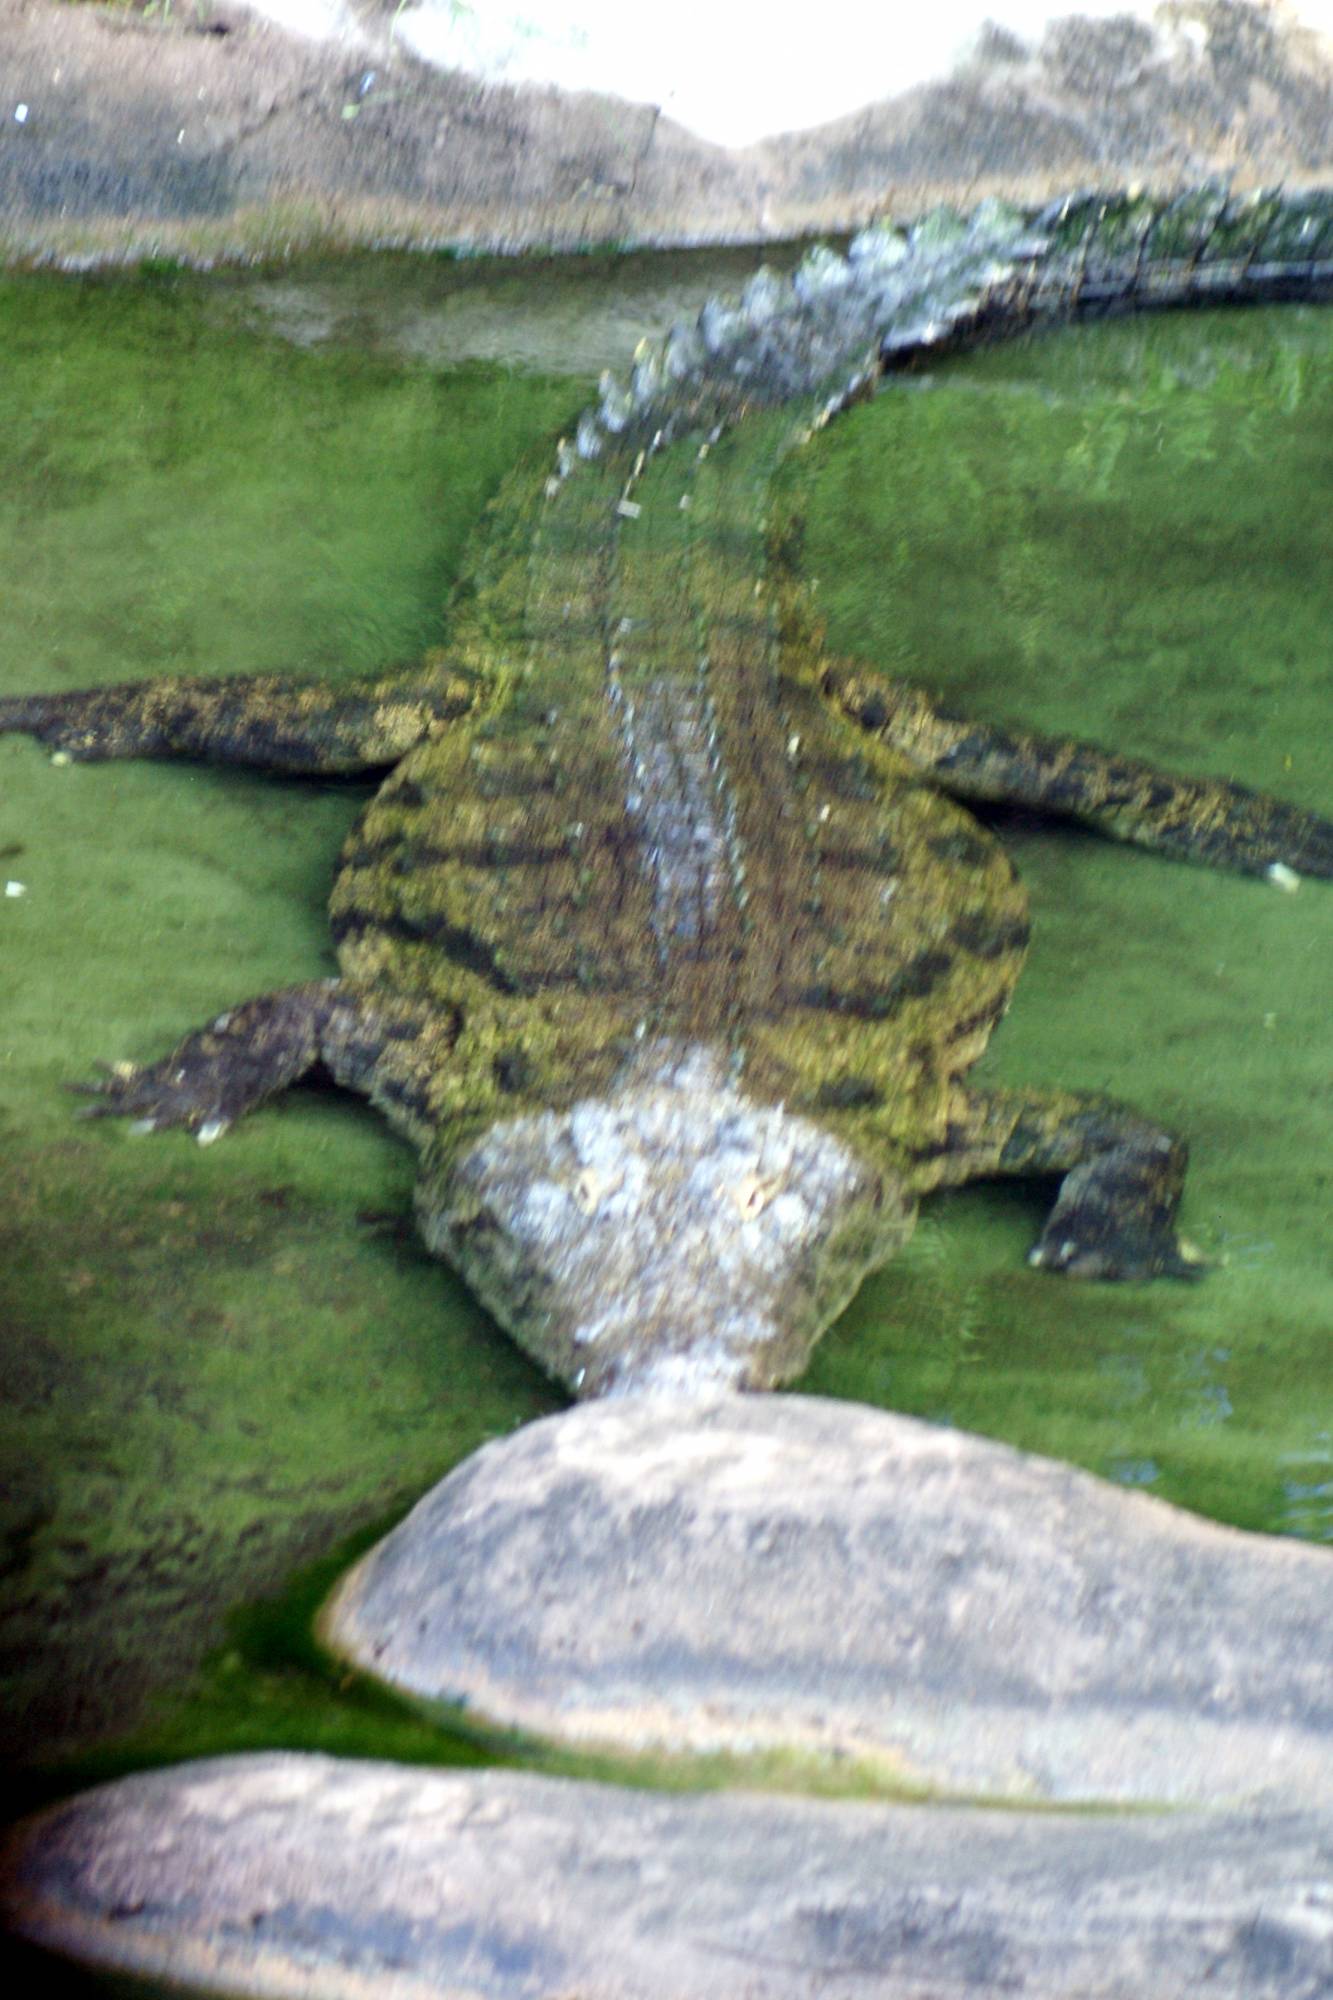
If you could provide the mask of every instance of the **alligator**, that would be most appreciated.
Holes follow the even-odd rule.
[[[428,1248],[454,1265],[501,1323],[578,1397],[640,1389],[763,1388],[791,1378],[860,1282],[907,1239],[922,1195],[984,1175],[1061,1177],[1032,1263],[1074,1277],[1139,1280],[1199,1272],[1175,1228],[1187,1146],[1138,1113],[1091,1094],[974,1088],[966,1077],[1007,1005],[1028,941],[1025,896],[1003,848],[960,802],[1017,802],[1174,856],[1294,882],[1333,874],[1333,822],[1225,780],[1169,774],[1099,748],[970,721],[921,689],[829,652],[799,571],[800,526],[776,477],[787,456],[898,370],[1043,323],[1143,308],[1326,296],[1333,282],[1333,193],[1233,195],[1208,186],[1172,197],[1082,195],[1026,211],[999,203],[863,230],[843,255],[819,246],[786,278],[761,268],[737,303],[715,301],[637,356],[627,387],[608,376],[572,434],[511,473],[480,522],[452,609],[449,644],[412,668],[335,686],[272,675],[162,680],[0,700],[0,730],[30,732],[66,759],[182,755],[312,774],[388,770],[344,847],[330,902],[340,974],[243,1001],[148,1064],[115,1063],[88,1091],[87,1111],[214,1138],[266,1097],[318,1067],[371,1101],[419,1151],[416,1217]]]

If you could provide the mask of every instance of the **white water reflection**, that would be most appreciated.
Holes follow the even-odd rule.
[[[1312,1432],[1309,1447],[1280,1455],[1278,1463],[1283,1473],[1282,1485],[1283,1505],[1276,1527],[1279,1532],[1314,1541],[1333,1543],[1333,1430],[1321,1429]]]
[[[1232,1355],[1229,1347],[1211,1346],[1181,1357],[1173,1390],[1173,1398],[1179,1410],[1178,1424],[1181,1429],[1204,1430],[1224,1423],[1234,1414],[1232,1401],[1224,1376]]]
[[[1160,1478],[1161,1469],[1156,1460],[1150,1457],[1111,1458],[1105,1466],[1106,1476],[1111,1480],[1127,1487],[1144,1488],[1151,1486]]]

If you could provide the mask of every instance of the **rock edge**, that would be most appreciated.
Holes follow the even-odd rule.
[[[790,1395],[691,1402],[650,1395],[580,1406],[486,1446],[445,1479],[342,1582],[322,1617],[322,1637],[337,1653],[416,1699],[460,1706],[470,1718],[571,1749],[635,1758],[730,1757],[744,1770],[787,1761],[802,1782],[1021,1803],[1320,1804],[1333,1795],[1333,1564],[1324,1550],[1223,1528],[1070,1468],[974,1436],[852,1404]]]
[[[335,2000],[675,2000],[948,1999],[1001,1993],[1041,2000],[1168,2000],[1206,1991],[1210,2000],[1315,2000],[1333,1985],[1333,1819],[1327,1814],[1080,1817],[810,1802],[740,1795],[664,1796],[509,1772],[449,1773],[285,1753],[214,1760],[124,1779],[55,1808],[19,1829],[0,1858],[0,1902],[19,1934],[100,1967],[181,1982],[200,1991]]]

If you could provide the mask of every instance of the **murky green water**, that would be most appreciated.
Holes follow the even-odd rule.
[[[305,1637],[314,1603],[353,1550],[482,1440],[557,1407],[560,1400],[410,1233],[411,1158],[366,1109],[334,1094],[294,1091],[210,1149],[75,1121],[61,1087],[104,1058],[148,1058],[232,1000],[332,968],[322,905],[337,848],[367,789],[160,764],[55,768],[31,743],[0,741],[0,874],[25,890],[0,900],[0,1310],[4,1318],[2,1731],[35,1790],[160,1757],[278,1744],[445,1759],[475,1756],[377,1695],[331,1679]],[[578,409],[596,366],[717,279],[706,261],[676,258],[523,273],[380,260],[274,279],[12,280],[1,284],[0,686],[19,689],[160,674],[286,668],[349,676],[433,644],[466,529],[515,454]],[[1044,1192],[983,1186],[932,1202],[910,1250],[868,1286],[824,1343],[803,1387],[943,1419],[1069,1459],[1233,1522],[1333,1542],[1333,1299],[1327,1158],[1333,887],[1309,883],[1294,897],[1020,820],[1005,830],[1034,897],[1034,958],[985,1074],[1114,1092],[1190,1135],[1195,1154],[1184,1227],[1217,1267],[1199,1287],[1074,1288],[1026,1268]],[[995,351],[893,392],[831,430],[804,471],[807,547],[835,644],[944,688],[973,707],[1333,806],[1327,639],[1333,616],[1325,525],[1333,492],[1333,317],[1289,309],[1089,330]]]

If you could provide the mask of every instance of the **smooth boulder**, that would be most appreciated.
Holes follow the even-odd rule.
[[[484,1448],[443,1481],[343,1581],[321,1620],[322,1637],[339,1654],[413,1697],[460,1706],[473,1720],[571,1747],[632,1757],[719,1756],[785,1766],[795,1782],[1023,1803],[1326,1804],[1333,1794],[1333,1561],[1325,1549],[1230,1531],[1066,1467],[970,1435],[846,1403],[791,1396],[690,1402],[642,1396],[574,1408]]]
[[[750,1795],[661,1795],[501,1771],[444,1772],[285,1753],[214,1760],[124,1779],[61,1805],[17,1832],[0,1861],[2,1913],[19,1933],[94,1964],[216,1993],[344,2000],[775,2000],[961,2000],[1001,1994],[1035,2000],[1181,2000],[1310,2000],[1333,1983],[1333,1819],[1328,1815],[1072,1815],[806,1801]]]

